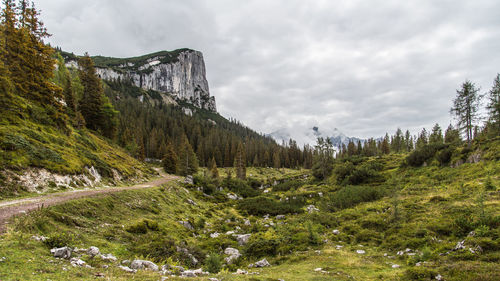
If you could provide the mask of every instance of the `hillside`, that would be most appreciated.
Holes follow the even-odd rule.
[[[336,161],[334,175],[323,182],[308,176],[308,171],[281,170],[257,168],[247,171],[251,177],[245,182],[225,179],[228,169],[221,170],[220,189],[214,188],[212,181],[200,174],[195,176],[193,184],[178,182],[147,190],[133,191],[91,199],[83,199],[40,210],[16,219],[8,234],[0,239],[0,256],[7,257],[0,264],[0,278],[32,278],[35,271],[38,279],[78,279],[89,280],[99,276],[116,280],[136,279],[156,280],[161,276],[168,276],[170,280],[184,279],[176,276],[192,274],[187,269],[201,268],[205,271],[222,271],[218,274],[201,275],[200,280],[211,278],[222,280],[482,280],[498,280],[500,273],[497,265],[500,258],[500,197],[496,187],[500,186],[498,157],[500,152],[500,139],[476,143],[472,151],[481,155],[481,160],[476,163],[465,163],[454,168],[435,165],[415,168],[405,165],[406,154],[393,154],[380,157],[351,158],[357,169],[368,166],[376,167],[377,173],[366,177],[362,185],[346,185],[339,183],[343,161]],[[53,258],[48,249],[65,245],[81,249],[97,246],[101,253],[112,254],[118,261],[90,256],[83,251],[73,253],[91,267],[71,266],[69,261]],[[139,269],[134,273],[127,273],[117,265],[132,266],[124,260],[150,260],[160,267],[160,272]],[[254,265],[265,258],[271,265],[260,268]]]

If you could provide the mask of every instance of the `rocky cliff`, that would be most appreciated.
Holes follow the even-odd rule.
[[[179,101],[185,101],[192,104],[197,107],[216,112],[216,105],[214,96],[210,96],[208,83],[206,77],[205,63],[201,52],[188,49],[181,49],[170,52],[164,51],[139,57],[121,59],[97,56],[93,58],[96,65],[96,70],[102,79],[109,80],[115,80],[119,79],[122,81],[128,80],[137,86],[147,90],[149,89],[164,93],[168,93],[174,97]]]

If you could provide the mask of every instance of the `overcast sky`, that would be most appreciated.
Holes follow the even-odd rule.
[[[212,0],[208,1],[126,0],[35,0],[37,7],[42,10],[42,18],[52,36],[50,42],[66,50],[81,54],[86,51],[93,55],[124,57],[136,56],[161,50],[170,50],[187,47],[203,52],[211,94],[215,96],[219,112],[226,117],[236,118],[255,130],[266,133],[282,128],[300,128],[316,125],[325,130],[336,127],[349,136],[363,137],[380,136],[399,127],[416,131],[438,122],[445,128],[452,120],[448,112],[456,90],[465,79],[470,79],[485,92],[491,88],[495,76],[500,70],[500,1],[460,1],[394,1],[266,0],[258,1]]]

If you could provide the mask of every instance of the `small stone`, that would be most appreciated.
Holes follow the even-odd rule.
[[[190,199],[187,199],[187,202],[192,205],[195,206],[197,206],[197,203]]]
[[[443,278],[440,274],[439,274],[434,278],[439,281],[444,279]]]
[[[148,269],[154,271],[159,271],[159,267],[154,263],[150,261],[142,260],[135,260],[131,262],[130,267],[132,269],[137,269],[135,270],[142,269]]]
[[[239,274],[244,275],[248,274],[248,271],[240,269],[237,269],[236,274]]]
[[[194,184],[193,176],[192,175],[188,175],[188,177],[187,175],[184,181],[184,183],[188,184],[192,184],[190,185]]]
[[[129,268],[131,267],[125,266],[120,265],[117,267],[129,273],[135,273],[136,271],[136,270]]]
[[[392,267],[392,268],[396,268],[395,269],[400,267],[401,266],[397,264],[393,264]]]
[[[59,258],[69,259],[71,256],[71,249],[68,247],[62,247],[60,248],[54,248],[50,250],[54,257]]]
[[[101,257],[100,258],[105,261],[113,261],[111,262],[117,261],[117,258],[111,254],[103,254],[99,256]]]
[[[237,236],[237,240],[239,244],[240,245],[246,245],[248,243],[249,239],[251,236],[251,234],[241,234],[243,235],[239,235]]]
[[[363,250],[357,250],[356,252],[359,254],[364,254],[367,253]]]
[[[255,263],[254,266],[259,268],[262,267],[266,267],[271,266],[267,260],[267,258],[266,260],[265,258]]]
[[[316,272],[320,272],[324,269],[320,268],[315,268],[314,271]]]
[[[100,252],[99,248],[95,247],[96,246],[93,246],[89,247],[87,251],[87,255],[91,256],[89,257],[94,257],[100,254]]]
[[[278,220],[284,220],[286,218],[285,215],[277,215],[276,218]]]
[[[336,235],[340,234],[340,231],[337,229],[333,230],[332,233]]]
[[[212,238],[216,238],[219,237],[220,234],[217,232],[210,234],[211,239]]]

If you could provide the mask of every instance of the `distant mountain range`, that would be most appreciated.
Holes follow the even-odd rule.
[[[296,140],[299,145],[305,145],[307,144],[313,146],[317,143],[317,138],[321,137],[325,138],[329,138],[332,142],[335,148],[339,147],[343,144],[347,145],[351,141],[356,143],[359,141],[364,142],[365,140],[360,138],[352,137],[347,136],[336,128],[332,129],[320,129],[317,125],[312,127],[300,128],[283,128],[275,131],[267,135],[274,139],[280,144],[283,142],[288,143],[290,139]]]

